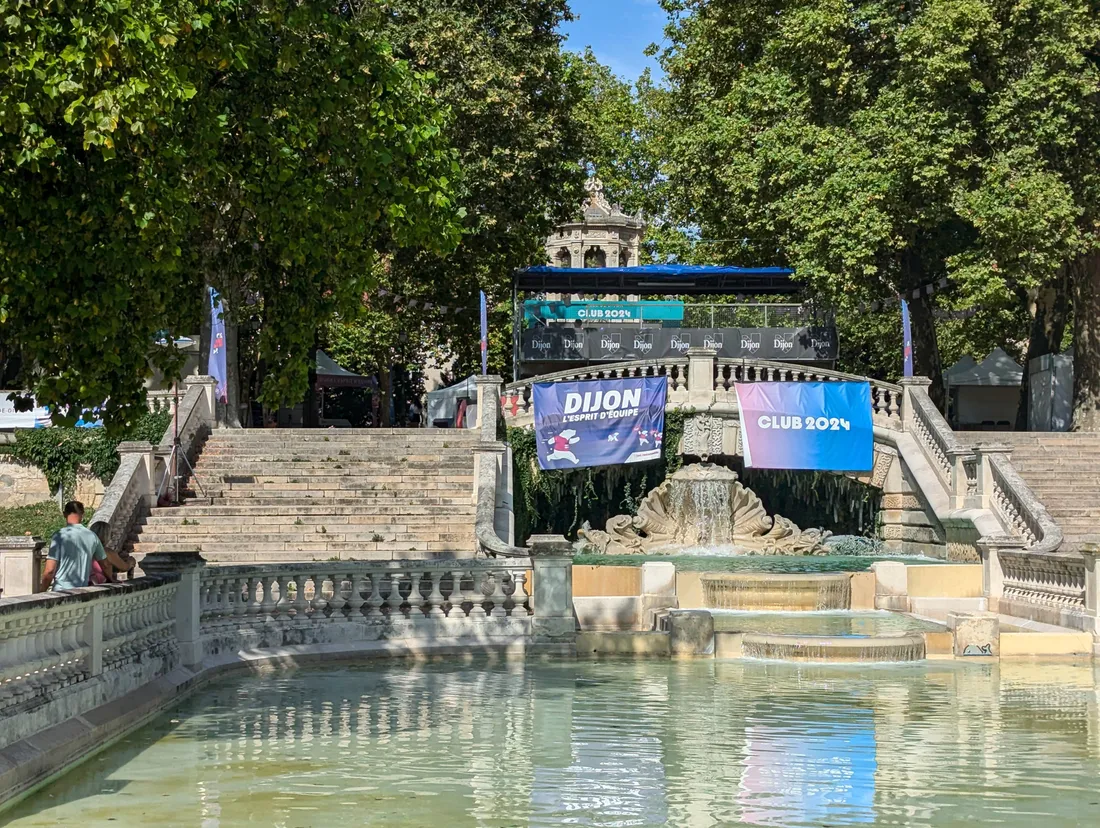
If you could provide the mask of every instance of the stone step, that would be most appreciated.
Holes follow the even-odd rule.
[[[369,542],[297,543],[248,544],[204,543],[153,543],[137,542],[132,545],[133,554],[142,556],[153,553],[183,553],[198,552],[204,555],[252,555],[254,560],[269,560],[272,553],[313,553],[322,557],[337,556],[353,558],[360,553],[365,555],[373,552],[406,553],[404,557],[419,557],[424,553],[453,556],[461,550],[471,550],[475,544],[472,537],[463,542],[414,541],[373,543]]]
[[[433,474],[426,471],[405,470],[398,468],[377,471],[373,473],[342,474],[338,467],[326,474],[326,470],[317,470],[311,474],[239,474],[232,471],[222,475],[199,471],[197,475],[200,482],[216,482],[234,486],[276,486],[297,483],[384,483],[406,481],[412,482],[469,483],[473,482],[473,473],[469,470],[456,470],[452,468],[442,468]]]
[[[197,468],[207,467],[217,469],[227,468],[247,472],[254,467],[258,470],[265,470],[279,466],[301,469],[316,469],[340,466],[347,470],[369,470],[377,468],[391,468],[396,467],[414,469],[457,468],[473,466],[473,457],[468,455],[413,460],[403,457],[382,461],[375,458],[351,457],[330,457],[306,461],[296,461],[292,459],[277,459],[261,461],[244,460],[240,456],[230,455],[211,457],[204,454],[196,465]]]
[[[215,499],[227,499],[261,497],[305,498],[322,497],[345,497],[370,496],[386,492],[398,494],[403,497],[414,498],[417,492],[429,496],[470,497],[470,484],[452,483],[399,481],[401,482],[381,482],[374,484],[363,484],[357,483],[344,486],[336,484],[322,484],[312,485],[307,483],[279,484],[268,486],[229,488],[205,492],[206,496]]]
[[[144,531],[134,540],[143,544],[156,543],[242,544],[248,546],[263,546],[282,543],[320,544],[345,543],[366,543],[445,542],[455,544],[473,540],[472,530],[464,531],[430,531],[430,527],[419,530],[409,530],[406,526],[357,527],[360,531],[321,533],[311,526],[305,531],[282,531],[271,533],[201,533],[194,534],[170,531]],[[280,527],[284,529],[300,529],[303,527]],[[185,529],[197,527],[179,527]]]
[[[269,551],[262,553],[253,553],[238,551],[203,550],[203,557],[209,564],[236,565],[258,563],[297,563],[322,561],[337,564],[341,561],[393,561],[454,560],[460,557],[468,559],[474,556],[471,547],[438,551],[423,551],[412,553],[405,550],[382,549],[378,550],[332,551]],[[140,561],[142,553],[135,553],[135,557]]]
[[[318,505],[327,511],[336,506],[352,507],[361,512],[373,510],[379,505],[397,505],[446,507],[470,505],[471,494],[446,494],[440,491],[429,494],[417,495],[407,490],[388,490],[353,493],[345,490],[329,490],[322,492],[297,491],[285,492],[264,492],[249,496],[226,498],[217,497],[196,499],[191,505],[185,505],[181,508],[212,506],[232,506],[238,504],[235,508],[273,507],[284,513],[292,513],[312,505]]]
[[[246,520],[252,522],[261,522],[274,519],[290,518],[291,523],[295,516],[337,519],[360,517],[364,519],[399,514],[403,515],[441,518],[439,504],[418,505],[403,503],[378,502],[369,504],[369,508],[360,503],[352,505],[330,505],[330,500],[323,503],[312,501],[307,505],[302,505],[292,509],[283,508],[282,502],[274,506],[260,507],[250,502],[244,503],[213,505],[184,505],[177,507],[165,507],[156,509],[145,521],[176,521],[184,519],[209,518],[224,518],[228,520]],[[465,503],[448,505],[445,514],[441,517],[461,516],[474,513],[476,508],[467,497]]]

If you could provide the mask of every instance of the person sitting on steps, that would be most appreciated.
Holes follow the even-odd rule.
[[[59,591],[79,588],[88,586],[92,577],[93,561],[98,561],[107,580],[112,580],[114,569],[99,539],[94,532],[83,525],[84,505],[78,501],[68,501],[63,510],[67,525],[55,533],[51,541],[48,556],[41,580],[41,591]]]

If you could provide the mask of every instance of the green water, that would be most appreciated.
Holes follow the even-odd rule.
[[[663,561],[673,563],[679,571],[793,573],[816,572],[855,572],[868,570],[873,562],[883,560],[896,561],[909,564],[940,564],[944,562],[928,558],[892,556],[887,557],[826,555],[822,556],[687,555],[579,555],[574,557],[574,565],[638,566],[649,561]]]
[[[879,611],[763,612],[711,610],[716,632],[746,632],[783,635],[854,636],[868,637],[905,635],[911,633],[944,631],[946,626],[900,613]]]
[[[1096,675],[1091,665],[926,663],[912,666],[830,667],[712,661],[534,662],[493,666],[395,665],[373,669],[306,671],[274,678],[244,678],[211,685],[168,714],[4,814],[12,826],[279,826],[386,826],[390,828],[516,828],[520,826],[772,826],[816,828],[860,825],[1054,828],[1095,824],[1100,808],[1100,739]]]

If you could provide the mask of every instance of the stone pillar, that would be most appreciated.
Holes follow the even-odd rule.
[[[203,662],[204,650],[200,625],[201,618],[200,587],[205,561],[198,552],[192,553],[153,553],[146,555],[142,562],[142,568],[148,575],[178,574],[180,578],[174,606],[175,628],[180,654],[180,664],[186,667],[195,667]]]
[[[141,488],[141,494],[148,508],[153,508],[156,504],[156,480],[155,476],[156,458],[153,444],[146,441],[127,441],[119,444],[117,450],[120,456],[136,455],[139,461],[139,484]]]
[[[203,391],[206,409],[206,418],[212,427],[222,424],[217,422],[217,409],[215,397],[217,382],[214,377],[206,375],[193,375],[183,379],[182,384],[184,388],[184,392],[194,386],[200,386]]]
[[[698,348],[689,348],[687,354],[689,362],[688,371],[688,399],[689,405],[697,409],[707,409],[714,403],[714,361],[717,353],[714,349]]]
[[[976,545],[983,567],[983,594],[987,597],[990,611],[998,612],[998,603],[1003,595],[1003,587],[1004,578],[1000,555],[1002,551],[1023,551],[1025,547],[1022,539],[1004,535],[994,535],[981,538],[977,541]]]
[[[535,535],[530,538],[529,545],[533,565],[534,585],[533,604],[534,608],[533,629],[536,642],[573,645],[575,641],[576,622],[574,617],[572,585],[572,547],[563,535]]]
[[[1013,447],[1004,443],[988,442],[990,443],[979,443],[976,448],[977,458],[977,469],[978,493],[981,509],[992,509],[992,495],[994,488],[990,459],[995,456],[1009,458]]]
[[[949,494],[954,509],[975,508],[980,508],[980,493],[968,494],[968,478],[966,472],[967,466],[976,462],[976,456],[974,452],[968,449],[953,449],[948,451],[948,457],[951,469],[950,489]]]
[[[715,643],[713,615],[707,610],[675,610],[669,615],[670,633],[670,652],[673,657],[713,656]]]
[[[27,536],[0,536],[0,597],[9,598],[34,594],[39,592],[42,549],[46,546],[44,541]]]
[[[1100,554],[1100,544],[1087,544],[1080,550],[1085,562],[1085,600],[1086,612],[1092,623],[1090,630],[1093,634],[1100,633],[1100,612],[1098,612],[1098,605],[1100,601],[1098,594],[1097,571],[1097,558]]]
[[[924,377],[916,376],[914,377],[903,377],[898,381],[903,390],[903,395],[901,409],[901,417],[903,430],[910,431],[914,412],[911,396],[915,389],[921,389],[926,393],[931,384],[931,379]]]
[[[953,613],[948,614],[948,627],[953,631],[953,651],[955,656],[999,656],[999,620],[996,614],[990,612],[964,613]]]
[[[498,430],[501,414],[501,396],[503,388],[503,379],[497,375],[476,376],[478,415],[478,424],[481,442],[499,442]]]

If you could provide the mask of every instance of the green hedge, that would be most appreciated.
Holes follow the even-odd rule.
[[[52,500],[13,508],[0,508],[0,536],[23,536],[28,534],[48,540],[56,531],[64,526],[66,521],[56,503]],[[89,508],[85,512],[84,523],[89,524],[94,514],[94,510]]]
[[[15,443],[5,446],[5,454],[34,466],[43,472],[52,491],[63,485],[67,498],[74,492],[79,465],[87,464],[93,474],[105,483],[109,482],[120,464],[117,449],[119,442],[137,440],[158,444],[172,420],[167,409],[145,414],[124,428],[110,431],[100,428],[55,427],[40,429],[17,429]]]

